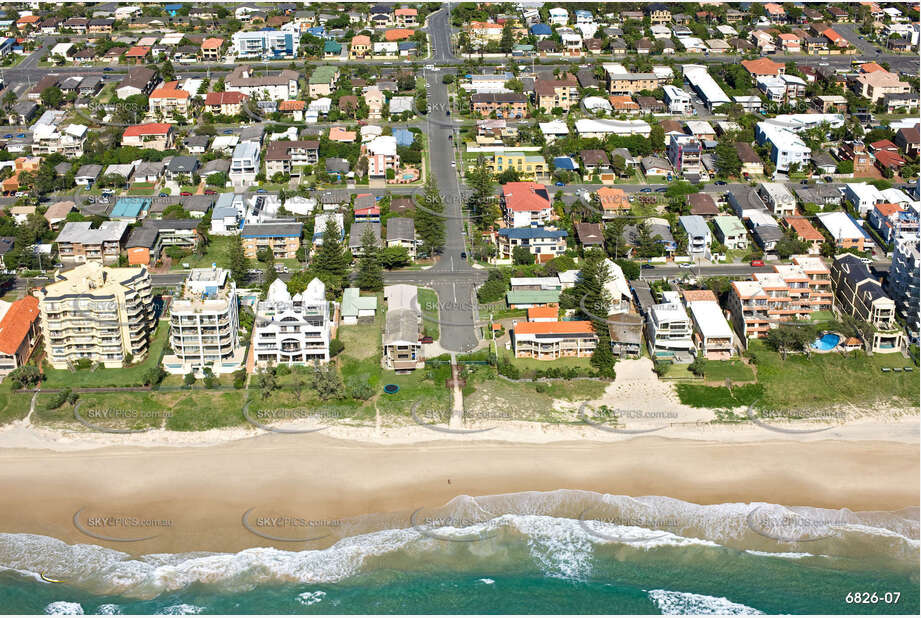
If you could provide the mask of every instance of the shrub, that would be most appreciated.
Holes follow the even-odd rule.
[[[337,338],[330,340],[329,353],[331,358],[334,358],[344,350],[345,346],[343,342]]]

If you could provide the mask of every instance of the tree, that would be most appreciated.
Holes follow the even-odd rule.
[[[262,399],[267,399],[277,387],[277,382],[276,371],[274,367],[269,367],[260,370],[257,374],[257,387],[260,392]]]
[[[416,230],[422,241],[422,250],[431,255],[436,252],[440,252],[445,242],[445,230],[444,205],[443,200],[433,176],[429,174],[424,188],[420,206],[415,213],[415,222]]]
[[[40,98],[43,106],[50,108],[57,108],[63,103],[64,97],[60,88],[56,86],[49,86],[40,92]]]
[[[615,263],[620,266],[626,279],[631,280],[639,279],[641,272],[640,265],[631,260],[623,259],[614,259]]]
[[[412,261],[407,248],[400,246],[382,248],[379,252],[379,257],[381,266],[389,270],[409,265]]]
[[[383,289],[383,277],[377,237],[372,226],[367,226],[361,236],[362,254],[359,260],[357,279],[358,287],[364,290],[377,291]]]
[[[23,365],[12,371],[8,376],[16,388],[28,388],[38,383],[41,379],[41,374],[38,368],[33,365]]]
[[[535,256],[527,247],[521,246],[516,246],[513,250],[513,260],[516,265],[529,265],[535,263]]]
[[[790,351],[803,351],[809,343],[814,340],[815,335],[814,328],[807,324],[793,322],[780,324],[777,328],[769,331],[765,337],[765,343],[770,347],[781,354],[782,360],[786,360],[787,353]]]
[[[719,168],[720,174],[725,177],[734,176],[739,176],[741,172],[742,164],[735,147],[731,140],[724,139],[719,142],[716,149],[717,163]]]
[[[328,363],[322,367],[316,359],[313,366],[312,377],[313,379],[312,386],[321,400],[326,400],[336,398],[341,398],[344,391],[344,386],[336,368],[333,363]]]
[[[242,244],[242,240],[239,235],[231,237],[228,251],[229,269],[232,277],[237,284],[241,286],[245,282],[250,261],[246,258]]]
[[[339,228],[336,222],[331,218],[327,220],[322,241],[313,258],[311,265],[316,277],[323,281],[329,291],[337,294],[343,287],[348,270],[350,260],[347,250],[341,237]]]
[[[503,25],[499,47],[502,52],[506,54],[511,53],[514,46],[514,39],[513,35],[512,24],[510,20],[506,20]]]
[[[591,358],[591,365],[603,376],[613,378],[615,361],[610,344],[610,336],[606,319],[611,303],[611,298],[605,287],[610,277],[603,255],[598,249],[592,249],[585,255],[579,277],[579,281],[574,288],[574,297],[579,299],[579,311],[588,315],[584,316],[591,321],[598,340]]]
[[[705,357],[701,354],[698,354],[690,365],[689,369],[695,376],[703,377],[705,373],[706,361]]]

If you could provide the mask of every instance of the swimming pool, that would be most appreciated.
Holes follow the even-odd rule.
[[[835,333],[825,333],[814,341],[811,345],[812,348],[823,352],[832,350],[841,342],[841,336]]]

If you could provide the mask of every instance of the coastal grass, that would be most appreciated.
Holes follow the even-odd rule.
[[[764,400],[758,407],[771,410],[814,408],[840,404],[867,406],[877,404],[918,408],[919,404],[919,378],[917,366],[911,373],[883,373],[880,368],[914,366],[899,353],[867,355],[863,350],[844,353],[813,354],[808,357],[800,354],[790,354],[785,360],[758,341],[751,343],[750,352],[757,364],[758,382],[765,388]]]
[[[4,380],[0,385],[0,426],[16,420],[21,420],[27,416],[30,408],[32,393],[20,393],[14,392],[11,380]]]
[[[144,360],[125,368],[112,368],[82,369],[73,371],[56,369],[46,366],[43,371],[44,378],[41,386],[45,389],[80,388],[119,387],[144,386],[144,374],[151,368],[159,365],[168,336],[169,330],[169,321],[160,320],[150,342],[148,354]]]
[[[677,393],[682,404],[697,408],[705,408],[716,409],[733,408],[755,404],[763,399],[764,389],[760,384],[751,384],[735,387],[731,389],[724,386],[712,387],[696,384],[681,383],[676,386]]]
[[[382,295],[378,294],[378,309],[373,320],[365,318],[356,325],[341,325],[337,331],[337,338],[345,345],[342,356],[360,360],[379,356],[381,345],[381,337],[385,316]]]
[[[439,315],[439,307],[437,294],[434,290],[427,288],[419,288],[417,293],[418,301],[422,311],[422,322],[424,334],[438,340],[439,334],[439,325],[438,321]]]
[[[476,382],[476,389],[469,397],[465,397],[464,409],[477,419],[503,421],[513,420],[559,424],[560,423],[574,423],[578,421],[575,411],[562,411],[555,409],[553,405],[554,399],[563,393],[565,387],[557,386],[544,390],[541,382],[511,382],[501,379],[485,380]],[[596,398],[600,393],[579,392],[580,388],[588,385],[589,381],[573,381],[568,383],[572,388],[564,393],[574,400]]]
[[[232,236],[216,236],[212,235],[202,255],[188,255],[178,262],[188,263],[191,268],[195,268],[210,267],[213,262],[219,267],[228,268],[230,264],[229,252],[232,241]]]
[[[748,382],[756,380],[753,370],[743,362],[739,360],[731,360],[729,361],[707,361],[704,368],[704,376],[706,380],[713,381],[721,381],[730,380],[733,382]]]

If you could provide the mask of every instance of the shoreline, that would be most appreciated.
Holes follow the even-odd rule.
[[[83,450],[0,448],[0,491],[17,506],[0,512],[0,532],[40,534],[70,543],[99,545],[134,555],[199,551],[235,552],[252,547],[272,547],[296,551],[316,549],[365,530],[411,527],[411,514],[419,508],[431,513],[459,496],[489,496],[568,489],[629,496],[663,496],[698,504],[748,503],[758,502],[860,511],[892,511],[919,505],[918,443],[842,438],[821,434],[742,441],[645,436],[604,442],[585,439],[524,443],[491,438],[433,439],[387,444],[338,439],[321,433],[291,435],[274,434],[208,446],[112,446]],[[275,517],[310,520],[311,524],[285,527],[276,535],[285,539],[313,538],[326,522],[350,522],[321,541],[270,540],[247,529],[242,519],[251,508],[253,517]],[[170,524],[148,528],[122,524],[92,528],[92,517],[131,518]],[[92,534],[117,538],[155,537],[133,542],[103,541]],[[74,524],[76,513],[84,531]]]

